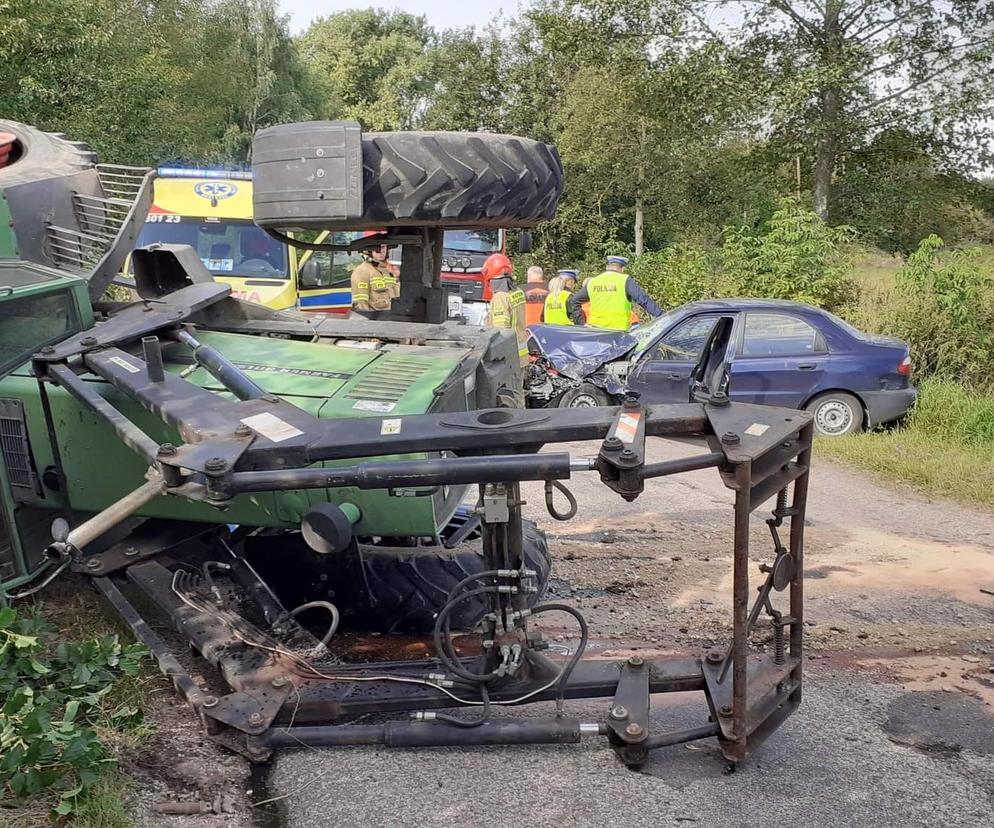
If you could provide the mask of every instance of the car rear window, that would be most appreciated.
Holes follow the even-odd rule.
[[[817,330],[802,319],[788,314],[768,313],[748,313],[746,317],[742,350],[742,357],[775,357],[805,355],[825,351],[824,339]]]

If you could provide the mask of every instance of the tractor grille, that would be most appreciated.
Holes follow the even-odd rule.
[[[29,445],[24,413],[23,404],[19,399],[0,399],[0,448],[12,489],[28,493],[32,494],[39,493],[38,481]]]
[[[430,365],[421,360],[390,359],[379,362],[344,394],[346,398],[360,400],[371,400],[381,402],[397,402],[403,397],[407,390],[419,380],[429,369]]]

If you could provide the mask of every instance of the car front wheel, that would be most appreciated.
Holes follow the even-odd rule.
[[[567,391],[559,398],[558,407],[563,408],[596,407],[610,405],[610,400],[606,392],[590,383],[581,383],[580,385]]]
[[[813,416],[816,431],[822,435],[836,437],[862,430],[864,419],[863,407],[857,398],[850,394],[842,392],[829,392],[816,397],[805,407]]]

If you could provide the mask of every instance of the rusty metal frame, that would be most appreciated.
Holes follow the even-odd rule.
[[[398,746],[561,743],[577,742],[585,735],[603,735],[621,760],[632,767],[642,764],[652,749],[715,735],[725,758],[734,763],[743,761],[798,707],[801,697],[803,646],[803,534],[813,427],[808,417],[796,415],[797,429],[750,460],[726,429],[736,406],[703,407],[711,425],[707,438],[715,451],[665,472],[717,465],[725,484],[734,491],[732,638],[726,650],[717,649],[695,658],[613,661],[582,659],[565,687],[546,687],[560,663],[530,649],[520,678],[497,687],[490,694],[494,705],[529,695],[527,702],[607,697],[613,700],[604,721],[584,723],[565,718],[520,720],[497,717],[476,728],[458,728],[440,721],[406,721],[375,725],[342,724],[363,715],[442,710],[454,706],[452,698],[431,685],[335,680],[336,675],[422,679],[426,671],[445,670],[436,662],[388,662],[351,665],[322,664],[321,679],[276,656],[240,647],[225,624],[184,606],[169,588],[169,560],[184,560],[183,540],[168,552],[166,563],[143,554],[123,571],[128,581],[175,623],[183,638],[215,666],[233,691],[219,698],[199,693],[160,639],[147,640],[149,628],[110,578],[97,577],[101,590],[149,648],[205,722],[211,738],[256,760],[266,759],[275,748],[292,745],[384,744]],[[753,513],[776,495],[775,516],[791,523],[787,551],[792,563],[783,656],[757,653],[750,645],[750,531]],[[688,731],[653,734],[649,722],[650,693],[703,691],[711,719]],[[642,447],[637,444],[626,468],[616,469],[612,489],[629,487],[632,498],[643,481],[632,478],[641,468],[657,475],[662,470],[642,463]],[[117,570],[126,562],[117,546],[106,550],[107,571]],[[466,666],[481,667],[481,657],[467,657]],[[794,496],[787,507],[785,493],[792,485]],[[249,594],[266,593],[262,581]],[[265,614],[269,620],[281,612],[279,606]],[[781,411],[762,409],[767,419]],[[82,568],[100,576],[103,569]]]

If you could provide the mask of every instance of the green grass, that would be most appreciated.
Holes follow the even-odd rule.
[[[125,804],[128,782],[118,772],[111,772],[88,792],[86,799],[71,822],[72,828],[131,828],[135,824],[128,814]]]
[[[845,438],[819,440],[816,453],[907,484],[930,496],[945,497],[994,510],[994,396],[978,392],[971,392],[955,382],[928,380],[921,383],[919,403],[905,424],[891,431],[856,434]]]
[[[853,277],[862,289],[874,292],[882,292],[894,288],[896,275],[903,264],[903,258],[881,252],[868,250],[856,256],[853,265]]]

